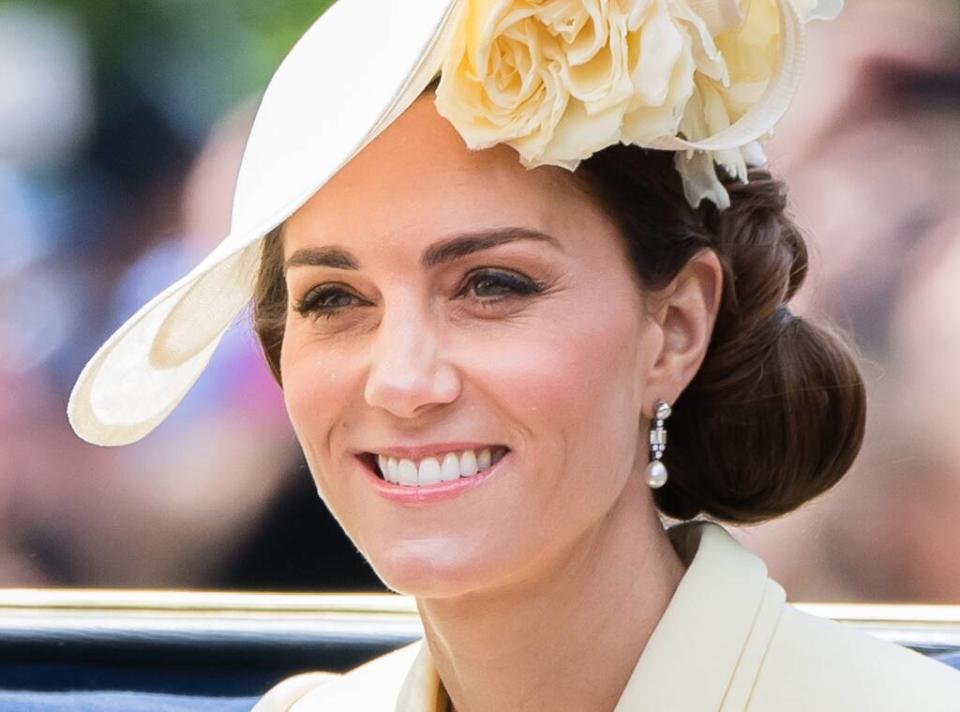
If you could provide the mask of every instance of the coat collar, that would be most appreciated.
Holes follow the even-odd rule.
[[[672,527],[668,533],[681,558],[688,566],[675,593],[646,646],[621,696],[614,712],[632,712],[651,709],[669,709],[677,712],[744,709],[785,598],[783,589],[767,577],[767,569],[762,560],[744,547],[718,523],[694,521]]]

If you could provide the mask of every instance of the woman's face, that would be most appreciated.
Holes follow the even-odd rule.
[[[649,323],[617,229],[561,168],[523,169],[514,150],[504,147],[473,153],[427,99],[421,99],[349,164],[286,223],[283,239],[289,302],[281,365],[286,404],[320,494],[349,536],[390,588],[419,597],[450,596],[508,583],[553,562],[600,527],[625,497],[649,497],[636,474],[646,460],[641,415],[646,379],[662,333]],[[380,478],[378,461],[382,463],[397,485]]]

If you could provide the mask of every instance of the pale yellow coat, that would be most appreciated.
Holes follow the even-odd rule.
[[[786,603],[783,588],[768,577],[765,564],[716,523],[699,521],[671,527],[669,536],[688,569],[636,665],[614,712],[824,712],[960,712],[960,673],[939,662],[832,621],[807,614]],[[446,698],[426,645],[419,641],[337,677],[323,674],[297,676],[280,683],[262,699],[253,712],[445,712]]]

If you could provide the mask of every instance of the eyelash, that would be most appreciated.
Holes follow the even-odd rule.
[[[542,283],[518,273],[506,270],[486,268],[469,272],[462,286],[454,296],[459,299],[466,298],[471,288],[475,291],[478,284],[485,281],[498,287],[508,289],[509,293],[488,297],[478,297],[479,303],[485,307],[492,307],[512,298],[528,296],[541,293],[546,289]],[[349,305],[340,304],[335,306],[323,305],[323,299],[345,297],[361,303],[365,302],[342,284],[324,284],[316,287],[307,292],[294,308],[301,316],[314,315],[329,319],[337,315]]]

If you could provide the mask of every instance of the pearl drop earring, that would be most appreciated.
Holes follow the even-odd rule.
[[[646,469],[647,484],[652,488],[660,488],[667,482],[668,474],[667,469],[661,460],[667,441],[667,433],[663,423],[672,413],[670,406],[662,400],[658,400],[655,407],[655,424],[651,426],[649,438],[651,453],[651,459]]]

